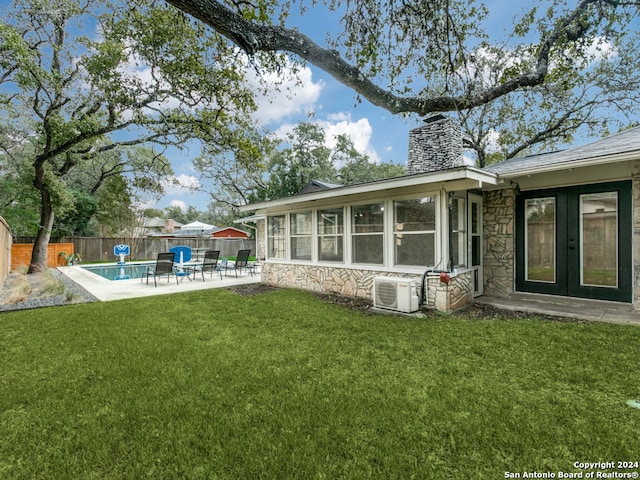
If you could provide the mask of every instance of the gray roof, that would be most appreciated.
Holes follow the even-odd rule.
[[[301,190],[297,195],[300,195],[308,193],[341,187],[345,185],[343,185],[326,182],[318,180],[313,179],[307,183]]]
[[[511,159],[485,168],[484,170],[500,175],[508,175],[555,166],[560,167],[565,163],[569,169],[572,162],[579,162],[591,159],[606,158],[612,156],[637,152],[640,159],[640,126],[625,131],[585,145],[561,151]]]

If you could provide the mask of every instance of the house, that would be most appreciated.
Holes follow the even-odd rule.
[[[247,232],[234,227],[219,227],[212,230],[210,234],[213,238],[225,238],[244,239],[248,239],[251,235]]]
[[[412,278],[420,287],[426,307],[448,312],[473,302],[474,297],[485,295],[509,297],[514,291],[625,302],[640,310],[640,206],[633,203],[640,198],[640,128],[632,129],[578,148],[510,160],[482,169],[464,164],[460,126],[450,118],[437,115],[409,133],[408,176],[349,186],[324,186],[296,196],[248,205],[242,211],[253,212],[258,230],[258,255],[264,257],[262,281],[269,284],[331,292],[373,299],[376,277]]]
[[[157,217],[152,218],[145,218],[142,222],[142,226],[139,230],[142,235],[151,236],[155,236],[165,234],[173,234],[179,231],[182,225],[183,224],[172,219],[165,219]]]

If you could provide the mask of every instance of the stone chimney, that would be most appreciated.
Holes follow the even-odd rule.
[[[461,128],[458,122],[442,115],[436,115],[425,120],[425,125],[409,131],[409,148],[407,170],[409,174],[426,173],[448,169],[464,165]]]
[[[175,224],[173,219],[167,219],[165,222],[165,232],[168,233],[174,233],[175,229]]]

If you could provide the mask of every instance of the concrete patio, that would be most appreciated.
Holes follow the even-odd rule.
[[[515,293],[508,297],[481,296],[475,299],[476,302],[493,306],[500,309],[569,318],[581,320],[604,322],[621,324],[640,325],[640,312],[634,310],[631,304],[605,301],[525,293]]]
[[[108,280],[86,270],[79,266],[58,267],[59,271],[77,283],[101,301],[106,301],[149,296],[219,288],[224,288],[261,282],[261,276],[259,272],[251,276],[247,271],[237,277],[232,273],[220,279],[219,275],[214,274],[213,279],[207,274],[203,283],[201,274],[197,273],[192,280],[184,279],[178,284],[173,276],[168,283],[166,278],[157,278],[157,287],[154,287],[153,277],[149,279],[149,284],[139,279],[121,280]]]

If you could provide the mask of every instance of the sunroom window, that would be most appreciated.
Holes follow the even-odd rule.
[[[384,203],[353,206],[351,209],[352,213],[351,217],[352,221],[352,262],[355,264],[369,264],[382,265],[384,262]]]
[[[291,253],[291,259],[296,260],[311,260],[312,250],[312,211],[307,211],[305,212],[292,213],[290,216],[290,231]]]
[[[423,197],[425,198],[400,201],[394,201],[394,232],[395,264],[410,266],[435,266],[436,230],[436,196]]]
[[[318,243],[318,257],[320,261],[325,261],[342,262],[344,258],[344,213],[343,208],[334,208],[336,209],[318,210],[317,215]]]
[[[466,266],[466,231],[465,227],[466,219],[465,199],[453,197],[451,200],[451,236],[450,243],[451,253],[450,251],[452,265],[455,267]]]
[[[285,215],[277,215],[275,216],[269,216],[267,224],[267,252],[268,258],[277,259],[285,259]]]

